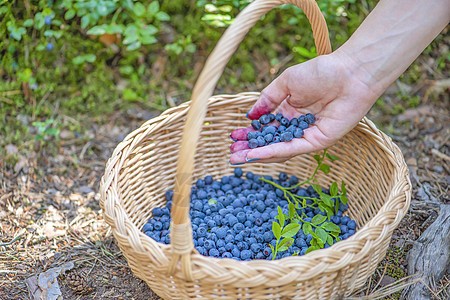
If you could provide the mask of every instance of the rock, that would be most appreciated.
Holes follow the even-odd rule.
[[[94,191],[88,186],[80,186],[78,189],[79,192],[83,194],[88,194]]]
[[[393,283],[396,282],[396,279],[388,275],[384,275],[382,279],[381,278],[380,286],[383,287]]]

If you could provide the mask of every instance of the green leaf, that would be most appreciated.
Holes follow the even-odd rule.
[[[289,209],[289,217],[292,221],[296,216],[297,214],[295,209],[295,205],[291,202],[290,201],[288,205]]]
[[[136,2],[134,6],[133,11],[134,12],[136,16],[140,17],[144,15],[146,11],[145,7],[142,3]]]
[[[285,223],[285,216],[281,209],[282,208],[278,206],[277,211],[278,211],[278,215],[276,217],[280,222],[281,227],[284,227]]]
[[[326,208],[325,206],[325,210],[327,214],[328,219],[329,221],[331,217],[334,213],[332,208],[327,206]]]
[[[272,253],[273,255],[274,253],[274,248],[270,243],[269,245],[271,249]]]
[[[212,198],[208,200],[208,204],[211,206],[217,204],[217,200]]]
[[[332,236],[331,235],[327,235],[327,242],[330,246],[333,245],[334,241]]]
[[[293,244],[294,240],[295,239],[289,238],[284,238],[280,243],[278,246],[278,251],[285,251]]]
[[[131,36],[126,36],[124,40],[123,39],[123,44],[127,45],[130,44],[137,42],[138,42],[139,38],[137,35],[129,35]]]
[[[330,188],[330,195],[334,197],[338,194],[338,187],[336,182],[333,182]]]
[[[277,222],[273,222],[272,226],[272,230],[276,239],[279,240],[281,237],[281,228],[279,223]]]
[[[331,200],[331,196],[327,195],[321,195],[322,200],[325,205],[331,208],[335,206],[334,205],[332,198]]]
[[[158,19],[160,21],[168,21],[170,20],[170,16],[166,13],[162,11],[159,11],[156,15],[156,19]]]
[[[92,54],[88,54],[84,56],[85,61],[92,63],[93,62],[96,60],[96,55]]]
[[[33,25],[34,24],[34,20],[32,19],[28,19],[24,21],[24,25],[25,27],[29,27]]]
[[[38,50],[36,51],[41,51],[45,50],[46,46],[45,48],[45,45],[39,44],[41,45],[38,45],[36,49]]]
[[[310,246],[305,253],[306,254],[312,251],[319,249],[317,246]]]
[[[122,33],[123,31],[123,25],[113,24],[111,24],[107,26],[106,31],[107,33],[112,34]]]
[[[64,18],[66,19],[64,20],[69,20],[73,18],[75,15],[75,10],[71,9],[69,9],[65,14]]]
[[[159,10],[159,3],[158,1],[154,1],[151,3],[150,4],[147,9],[147,13],[153,16],[156,15],[156,14]]]
[[[319,169],[325,173],[326,174],[328,174],[330,171],[330,166],[326,164],[322,163],[319,167]]]
[[[107,25],[103,24],[104,25],[96,26],[95,26],[87,31],[87,34],[92,35],[102,35],[106,33],[106,31]]]
[[[85,60],[83,56],[76,56],[78,57],[74,57],[72,60],[72,63],[76,65],[82,64]]]
[[[306,235],[313,233],[311,224],[307,223],[304,223],[302,227],[303,233]]]
[[[55,128],[50,128],[46,130],[45,129],[45,134],[50,135],[56,136],[59,135],[59,129]]]
[[[345,195],[341,195],[340,198],[341,202],[345,205],[347,204],[348,200],[348,199]]]
[[[158,30],[155,26],[151,25],[148,25],[144,28],[140,29],[140,30],[141,35],[153,35],[158,32]]]
[[[90,19],[88,15],[86,15],[82,17],[81,20],[81,27],[84,29],[89,25],[90,21]]]
[[[332,232],[331,231],[340,233],[340,228],[339,226],[335,224],[330,222],[325,222],[327,223],[324,223],[321,227],[327,231],[328,231]]]
[[[311,222],[315,225],[317,225],[325,221],[326,219],[326,217],[322,215],[315,215],[312,220]]]
[[[342,179],[341,186],[341,195],[346,195],[347,193],[347,189],[346,189],[344,181]]]
[[[316,154],[316,155],[313,156],[313,158],[318,162],[316,163],[320,163],[321,157],[321,156]]]
[[[324,243],[327,241],[327,234],[321,227],[317,227],[315,232],[319,239]]]
[[[289,223],[284,229],[283,227],[282,234],[281,232],[282,237],[286,238],[290,238],[297,234],[300,229],[301,229],[301,225],[296,223]]]
[[[311,184],[312,188],[313,186],[314,191],[320,195],[323,194],[322,189],[319,185],[315,184]]]
[[[331,154],[327,153],[326,155],[331,161],[335,161],[340,160],[340,158]]]

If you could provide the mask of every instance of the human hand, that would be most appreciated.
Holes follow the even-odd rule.
[[[264,162],[283,162],[295,156],[329,147],[354,128],[369,110],[382,92],[370,80],[370,75],[357,65],[346,55],[335,51],[332,55],[321,56],[301,64],[289,68],[262,91],[260,97],[246,116],[252,120],[274,111],[279,112],[289,119],[311,112],[316,118],[316,122],[304,131],[304,138],[294,139],[289,142],[284,142],[253,149],[248,148],[247,133],[255,130],[251,127],[238,129],[233,131],[230,136],[235,141],[230,148],[232,154],[230,158],[230,164],[240,164],[253,161]]]

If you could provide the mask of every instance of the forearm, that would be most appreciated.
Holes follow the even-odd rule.
[[[375,8],[348,41],[335,52],[350,64],[350,71],[373,90],[375,94],[381,95],[388,86],[404,72],[407,68],[448,23],[450,19],[450,0],[381,0]]]

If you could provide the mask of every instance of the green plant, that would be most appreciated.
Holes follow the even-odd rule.
[[[277,241],[275,246],[270,245],[273,255],[274,260],[278,252],[287,250],[294,242],[293,236],[301,229],[305,235],[312,234],[311,245],[306,252],[307,253],[314,250],[323,248],[326,243],[332,245],[334,239],[339,240],[340,228],[335,224],[326,220],[330,221],[331,216],[339,210],[339,203],[347,204],[347,191],[344,182],[341,180],[341,191],[339,194],[337,182],[332,182],[329,194],[325,193],[319,185],[311,182],[317,181],[315,177],[319,169],[327,175],[330,171],[330,166],[324,162],[325,158],[329,158],[332,162],[338,160],[338,158],[328,153],[326,148],[322,155],[314,155],[317,165],[312,175],[306,180],[291,187],[284,187],[264,178],[259,179],[271,184],[284,192],[284,196],[289,203],[289,210],[288,215],[284,214],[279,206],[278,209],[278,214],[272,228],[275,237]],[[299,196],[289,191],[305,184],[311,184],[319,198]],[[307,207],[317,208],[321,211],[326,213],[328,216],[318,215],[314,216],[310,222],[305,220],[306,216],[303,209]],[[286,225],[288,218],[291,222]],[[297,211],[302,211],[301,216]]]
[[[59,135],[60,130],[58,128],[54,127],[55,123],[55,120],[51,119],[47,119],[46,121],[42,122],[40,122],[36,121],[31,124],[38,129],[38,133],[35,137],[36,142],[37,141],[44,141],[46,137],[55,136],[53,137],[58,137]]]

